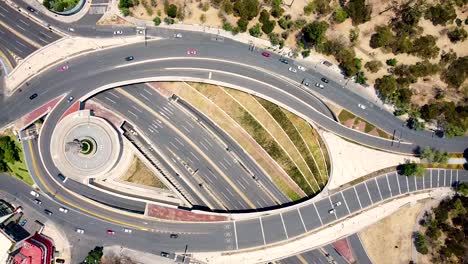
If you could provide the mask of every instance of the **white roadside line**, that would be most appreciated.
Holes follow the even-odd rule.
[[[283,226],[285,233],[287,239],[289,239],[288,233],[285,225],[283,217],[281,212],[280,211],[280,216]]]
[[[356,190],[355,186],[353,186],[354,191],[356,195],[360,208],[361,209],[363,209],[359,196]]]
[[[349,209],[348,205],[342,191],[340,193],[346,206],[348,213],[348,214],[352,214],[351,213]]]
[[[236,221],[233,221],[234,230],[235,240],[236,246],[236,250],[240,249],[239,248],[238,245],[237,232],[236,225]]]
[[[408,177],[405,177],[407,186],[407,190],[408,194],[410,191],[409,186],[409,182]]]
[[[385,175],[387,183],[391,196],[392,198],[394,196],[391,187],[390,189],[389,179],[388,181],[388,176],[386,173]]]
[[[365,181],[364,183],[365,187],[366,187],[367,193],[369,197],[369,199],[373,205],[374,203],[371,196],[367,185]]]
[[[433,188],[432,179],[432,171],[434,170],[430,169],[430,184],[431,188]]]
[[[399,190],[399,194],[401,194],[402,193],[399,179],[400,177],[399,178],[397,173],[394,173],[395,177],[397,180]]]
[[[416,178],[418,177],[413,177],[414,179],[415,190],[419,190],[418,189]]]
[[[259,220],[261,228],[262,234],[264,245],[266,245],[265,235],[264,232],[263,228],[262,217],[259,217]]]
[[[382,196],[378,181],[377,182],[377,177],[375,177],[374,180],[376,184],[377,188],[378,189],[381,200],[383,200],[383,196]]]
[[[321,224],[322,227],[323,225],[323,223],[320,215],[316,207],[315,203],[313,203],[314,208],[318,216],[319,220]]]
[[[297,210],[302,224],[305,232],[309,232],[308,231],[304,222],[302,215],[300,211],[300,210],[300,209],[299,207],[295,209]]]

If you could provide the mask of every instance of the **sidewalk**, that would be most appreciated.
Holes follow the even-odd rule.
[[[65,263],[71,263],[71,246],[67,237],[65,233],[60,229],[55,226],[49,222],[47,222],[44,227],[44,228],[42,232],[43,234],[49,237],[53,240],[55,249],[60,253],[55,255],[65,260]]]

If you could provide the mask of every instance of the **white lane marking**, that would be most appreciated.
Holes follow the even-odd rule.
[[[24,28],[17,24],[16,25],[16,26],[24,31],[26,31]]]
[[[52,37],[48,35],[46,35],[48,34],[41,31],[40,33],[41,33],[47,37],[47,38],[52,39]]]
[[[232,164],[225,158],[222,159],[230,166],[232,166]]]
[[[418,189],[416,178],[418,177],[413,177],[414,179],[415,190],[419,190]]]
[[[224,169],[225,167],[226,171],[228,168],[223,164],[225,163],[219,162],[219,164],[221,164]]]
[[[213,176],[215,179],[218,179],[216,175],[210,170],[208,170]]]
[[[166,106],[163,106],[164,111],[165,110],[171,114],[173,114],[173,111],[169,110]]]
[[[358,194],[355,187],[353,186],[354,191],[356,195],[357,199],[361,209],[363,208]]]
[[[439,183],[440,181],[440,169],[437,169],[437,187],[441,186],[440,185]]]
[[[449,181],[450,185],[451,185],[453,181],[453,172],[452,174],[453,170],[450,170],[450,183]]]
[[[313,203],[314,208],[319,218],[319,220],[321,224],[322,226],[323,224],[323,222],[317,209],[315,203]]]
[[[138,109],[135,105],[132,105],[132,108],[141,113],[143,113],[142,110]]]
[[[264,198],[262,195],[260,198],[263,202],[265,205],[266,207],[268,204],[268,203]]]
[[[405,177],[406,179],[407,188],[408,192],[410,191],[409,188],[409,184],[408,177]]]
[[[21,46],[26,47],[25,45],[18,41],[15,42]]]
[[[447,176],[446,171],[448,171],[444,169],[444,186],[448,185],[447,184],[446,182],[447,180]]]
[[[281,212],[280,214],[281,220],[284,228],[285,234],[287,239],[289,239],[289,238],[286,227],[284,221],[282,214]]]
[[[340,192],[342,197],[347,209],[349,215],[350,214],[352,213],[350,211],[348,205],[345,198],[343,194],[343,192]]]
[[[175,148],[178,150],[180,149],[172,142],[169,142],[169,144],[170,144]]]
[[[187,131],[189,134],[190,132],[190,130],[186,127],[183,125],[181,125],[183,129]]]
[[[115,101],[111,99],[106,96],[104,98],[108,100],[109,101],[110,101],[115,104],[116,102]]]
[[[202,143],[204,142],[200,142],[201,145],[207,150],[209,149]]]
[[[307,232],[308,231],[305,224],[301,213],[298,207],[297,209],[298,213],[300,217],[301,222],[303,226],[305,232]]]
[[[186,121],[185,121],[193,130],[194,127],[190,122]]]
[[[7,17],[2,13],[0,13],[0,16],[5,17]],[[3,31],[2,33],[4,33]]]
[[[146,128],[152,133],[154,134],[154,132],[150,127]]]
[[[233,221],[234,225],[234,232],[235,236],[236,248],[238,251],[238,243],[237,234],[236,225],[236,221]]]
[[[42,42],[47,43],[49,43],[43,39],[39,37],[38,37]]]
[[[379,185],[376,178],[374,178],[374,180],[377,186],[381,200],[383,200],[383,197],[381,193]]]
[[[245,186],[238,180],[235,181],[242,187],[240,188],[244,188],[242,189],[246,190]]]
[[[262,217],[259,217],[259,219],[261,227],[262,234],[264,245],[266,245],[265,234],[264,233],[262,221]]]
[[[28,26],[29,26],[29,24],[21,19],[19,19],[20,22]]]
[[[370,200],[373,205],[375,203],[373,202],[371,197],[370,194],[369,190],[367,186],[366,182],[364,182],[365,188],[366,186],[367,193],[369,197],[369,201]]]
[[[229,199],[224,192],[221,192],[221,194],[225,197],[226,201],[229,201]]]
[[[432,184],[432,169],[430,169],[430,187],[431,189],[433,185]]]
[[[180,139],[176,137],[175,136],[175,140],[182,146],[184,146],[184,145]]]
[[[456,178],[457,182],[459,182],[458,171],[457,169],[456,172],[457,174]]]
[[[152,93],[145,88],[144,90],[143,88],[144,91],[151,95],[154,95]]]
[[[190,153],[196,160],[200,161],[200,160],[191,150]]]
[[[120,98],[120,96],[111,91],[106,92],[117,98]]]
[[[139,92],[140,96],[141,96],[148,101],[150,101],[148,97],[147,98],[144,94],[140,93]]]
[[[127,110],[129,113],[133,115],[137,118],[139,117],[136,115],[136,114],[129,110]]]
[[[0,7],[1,9],[8,13],[9,13],[8,10],[1,6]]]
[[[389,183],[388,176],[386,173],[385,175],[388,187],[392,197],[393,197],[393,193],[391,188],[390,187]]]
[[[205,142],[207,142],[210,147],[213,147],[212,143],[211,143],[205,138],[204,137]]]
[[[226,189],[231,196],[234,197],[235,197],[235,196],[230,189],[226,188]]]
[[[206,180],[210,182],[212,185],[213,183],[213,181],[208,177],[206,177]]]
[[[209,72],[208,80],[209,78],[210,80],[212,76],[212,72]]]
[[[401,188],[398,175],[395,173],[394,172],[395,177],[397,180],[398,187],[399,191],[399,194],[403,193],[401,192]]]

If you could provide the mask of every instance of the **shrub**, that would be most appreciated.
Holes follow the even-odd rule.
[[[308,45],[315,46],[322,43],[325,39],[325,34],[328,28],[328,24],[324,21],[315,21],[305,26],[302,30],[304,37],[305,44]]]
[[[258,0],[237,0],[234,4],[233,8],[234,12],[235,15],[245,19],[249,21],[251,20],[258,15],[259,11],[259,4]]]
[[[455,43],[461,41],[463,42],[468,36],[468,35],[465,29],[456,27],[458,28],[456,28],[448,32],[447,35],[451,42]]]
[[[330,1],[328,0],[314,0],[316,6],[315,11],[319,14],[324,16],[329,14],[331,11],[330,5]]]
[[[367,77],[366,77],[364,72],[363,71],[359,71],[356,75],[356,77],[355,82],[361,84],[365,84],[367,81]]]
[[[133,7],[134,4],[132,0],[119,0],[119,2],[118,6],[120,9],[124,8],[128,8]]]
[[[269,34],[273,31],[276,25],[276,21],[272,20],[270,20],[263,24],[261,28],[264,33]]]
[[[174,18],[177,16],[177,6],[173,4],[170,4],[166,10],[166,13],[169,17]]]
[[[238,27],[240,31],[241,32],[245,32],[247,30],[248,22],[246,19],[241,17],[237,22]]]
[[[155,17],[153,20],[155,26],[157,26],[161,24],[161,19],[159,17]]]
[[[270,33],[268,36],[272,46],[274,46],[279,45],[280,41],[280,35],[277,33]]]
[[[416,249],[419,253],[424,254],[428,254],[428,250],[427,243],[426,239],[424,235],[418,232],[416,232],[414,237],[414,241]]]
[[[269,21],[270,17],[270,15],[267,10],[263,9],[260,13],[259,21],[262,23],[264,23],[268,21]]]
[[[366,22],[370,20],[371,14],[371,6],[365,4],[365,0],[351,0],[347,3],[346,7],[346,11],[351,18],[352,19],[353,25],[358,25]]]
[[[396,66],[397,64],[397,60],[396,58],[393,58],[386,60],[386,64],[389,66]]]
[[[451,23],[456,17],[456,12],[452,5],[450,3],[447,3],[443,4],[438,4],[434,6],[430,6],[426,12],[425,17],[425,18],[430,20],[433,24],[434,25],[443,25],[445,26],[447,22]]]
[[[312,52],[308,49],[307,49],[303,51],[302,50],[302,54],[303,58],[307,58],[310,54]]]
[[[444,72],[443,75],[443,79],[449,86],[457,88],[461,86],[466,79],[468,75],[468,56],[464,56],[466,57],[462,57],[458,58],[452,62]]]
[[[273,7],[270,12],[272,17],[278,18],[282,16],[284,12],[284,9],[279,6],[275,7]]]
[[[278,22],[279,26],[283,29],[289,29],[293,26],[293,22],[289,20],[287,20],[283,17],[278,20]]]
[[[437,47],[436,43],[436,39],[434,36],[430,35],[426,35],[418,38],[413,42],[413,47],[411,53],[422,58],[426,59],[435,58],[438,54],[440,49]]]
[[[312,14],[312,12],[314,12],[316,8],[316,4],[315,1],[310,1],[303,9],[305,14],[308,15]]]
[[[43,0],[43,3],[44,7],[48,8],[46,9],[51,9],[51,6],[49,0]]]
[[[261,26],[260,23],[255,24],[253,27],[252,26],[249,30],[250,35],[256,37],[260,37],[262,34],[261,30]]]
[[[410,176],[422,177],[424,174],[424,167],[423,165],[418,163],[412,162],[407,161],[407,162],[401,165],[401,170],[402,174],[409,177]]]
[[[201,14],[200,17],[200,21],[203,25],[206,21],[206,15],[205,14]]]
[[[337,23],[341,23],[343,22],[349,17],[348,14],[343,8],[339,7],[334,11],[333,16],[333,20]]]
[[[228,22],[224,22],[223,25],[223,29],[227,31],[231,31],[233,30],[233,26],[229,23]]]
[[[419,152],[421,159],[424,159],[431,163],[441,163],[445,164],[447,163],[449,158],[448,153],[443,151],[439,150],[429,147],[425,147],[422,151],[421,149],[420,154]]]
[[[371,37],[370,42],[370,47],[374,48],[385,47],[389,46],[393,43],[394,39],[394,36],[392,31],[390,27],[386,26],[377,26],[376,31]]]
[[[165,23],[169,25],[176,23],[175,22],[175,20],[174,19],[169,17],[165,17],[164,20]]]
[[[229,15],[233,13],[234,10],[232,2],[229,0],[225,0],[222,5],[222,9],[225,13]]]
[[[130,8],[120,8],[120,10],[121,12],[124,17],[130,15],[131,13],[129,9]]]
[[[351,28],[349,38],[351,43],[355,43],[358,40],[359,36],[360,33],[359,28],[356,27],[352,29]]]
[[[462,182],[464,183],[460,183],[457,188],[457,191],[464,195],[464,196],[468,196],[468,183]]]
[[[391,101],[393,93],[395,92],[398,86],[396,79],[393,75],[386,75],[381,78],[378,78],[375,82],[375,87],[381,97],[384,101]]]
[[[370,61],[365,64],[365,68],[369,70],[370,72],[374,73],[378,72],[383,65],[382,62],[375,60],[371,60],[373,61]]]

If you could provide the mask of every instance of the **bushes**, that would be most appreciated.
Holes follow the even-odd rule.
[[[371,60],[373,61],[370,61],[365,64],[365,68],[369,70],[370,72],[374,73],[378,72],[383,65],[382,62],[375,60]]]
[[[416,249],[419,253],[424,254],[424,255],[428,253],[427,241],[424,235],[418,232],[417,231],[414,235],[414,241]]]
[[[334,11],[333,16],[333,20],[337,23],[341,23],[343,22],[349,17],[348,14],[343,8],[339,7]]]
[[[155,26],[157,26],[161,24],[161,19],[159,17],[155,17],[153,20]]]
[[[451,42],[455,43],[461,41],[463,42],[468,36],[468,34],[465,29],[456,27],[458,28],[456,28],[448,32],[447,35]]]
[[[238,26],[240,32],[245,32],[247,30],[248,22],[246,19],[241,17],[237,22],[237,26]]]
[[[434,36],[430,35],[426,35],[418,38],[414,40],[413,45],[413,47],[411,53],[415,55],[425,59],[429,59],[437,57],[438,54],[440,49],[437,47],[436,43],[436,39]]]
[[[261,26],[260,23],[255,24],[253,27],[252,26],[249,30],[250,35],[254,37],[260,37],[262,34],[261,30]]]
[[[458,58],[452,62],[444,72],[442,76],[444,80],[449,86],[457,88],[461,86],[462,84],[466,79],[468,75],[468,56],[464,56],[466,57],[462,57]]]
[[[313,13],[311,12],[314,12],[316,8],[316,4],[315,1],[311,1],[303,8],[305,15],[309,15]]]
[[[134,4],[132,0],[119,0],[119,2],[118,6],[120,9],[125,8],[129,8],[134,6]]]
[[[174,18],[177,16],[177,6],[173,4],[170,4],[167,8],[166,10],[165,8],[166,13],[169,17]]]
[[[281,38],[280,40],[280,35],[276,33],[270,33],[268,36],[272,46],[275,46],[280,44]]]
[[[393,58],[386,60],[386,64],[389,66],[396,66],[397,62],[397,59],[396,58]]]
[[[371,6],[365,4],[365,0],[351,0],[347,3],[346,8],[346,10],[347,14],[351,17],[353,24],[354,25],[358,25],[366,22],[370,20],[371,14]]]
[[[252,20],[254,18],[258,15],[259,11],[259,4],[258,0],[237,0],[234,4],[233,9],[236,16],[246,19],[248,21]]]
[[[386,75],[381,78],[378,78],[375,82],[375,87],[381,97],[384,101],[391,101],[391,98],[393,94],[396,90],[398,85],[396,81],[396,78],[392,75]]]
[[[262,28],[261,26],[262,31],[266,34],[270,34],[274,29],[276,25],[276,21],[272,20],[265,22],[264,24],[263,22]]]
[[[329,26],[325,21],[315,21],[305,26],[302,30],[304,37],[303,36],[306,46],[316,46],[322,43],[325,39],[325,34]]]
[[[406,176],[411,176],[422,177],[424,174],[424,170],[425,172],[423,165],[421,164],[416,163],[407,161],[406,163],[402,164],[400,169],[402,174]]]
[[[394,38],[393,32],[389,26],[377,26],[376,31],[371,37],[370,42],[370,47],[375,48],[383,47],[387,47],[393,44]]]
[[[443,25],[445,26],[447,22],[452,23],[452,21],[456,18],[456,14],[455,10],[451,4],[450,3],[447,3],[443,4],[438,4],[434,6],[430,6],[426,12],[425,14],[425,18],[429,20],[434,24],[432,25]]]
[[[320,15],[326,16],[327,15],[331,12],[330,1],[328,0],[314,0],[316,8],[315,7],[315,12]]]
[[[442,151],[429,147],[425,147],[424,149],[420,151],[420,155],[421,159],[424,159],[431,163],[441,163],[446,164],[448,161],[449,157],[447,152]]]

